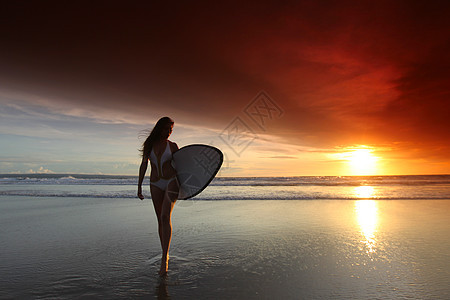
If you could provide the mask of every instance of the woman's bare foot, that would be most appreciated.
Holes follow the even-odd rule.
[[[166,258],[163,257],[161,260],[161,265],[159,273],[160,276],[164,276],[167,275],[168,269],[168,265],[169,257],[168,254]]]

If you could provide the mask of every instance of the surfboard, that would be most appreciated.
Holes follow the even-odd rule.
[[[205,189],[213,179],[219,170],[223,162],[223,153],[218,149],[212,146],[199,144],[195,144],[184,146],[174,153],[172,157],[177,174],[178,181],[180,185],[178,199],[184,200],[191,198],[197,195]]]

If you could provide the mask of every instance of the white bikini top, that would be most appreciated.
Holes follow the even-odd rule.
[[[161,178],[165,178],[163,175],[162,171],[162,167],[165,162],[173,160],[172,159],[172,153],[170,149],[169,143],[167,140],[167,145],[164,151],[160,157],[157,156],[152,148],[150,155],[150,161],[157,167],[158,173],[158,177]]]

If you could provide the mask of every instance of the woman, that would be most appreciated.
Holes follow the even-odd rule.
[[[158,220],[158,228],[162,251],[161,267],[159,272],[160,276],[166,275],[168,270],[169,250],[172,233],[171,214],[177,198],[179,185],[176,176],[176,172],[172,165],[172,154],[179,149],[177,144],[167,140],[172,132],[174,121],[168,117],[163,117],[158,121],[148,137],[145,141],[142,148],[142,160],[139,171],[139,178],[137,195],[141,200],[145,199],[142,193],[142,184],[148,165],[149,159],[151,163],[150,186],[151,195],[154,207]]]

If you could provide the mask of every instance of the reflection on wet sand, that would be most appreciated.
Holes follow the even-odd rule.
[[[167,300],[171,299],[170,295],[168,290],[167,277],[160,277],[159,280],[158,286],[156,287],[156,291],[157,299],[160,300]]]
[[[378,208],[376,200],[356,200],[354,209],[356,216],[357,221],[361,232],[364,238],[361,242],[365,244],[367,254],[377,251],[375,249],[377,240],[375,235],[376,233],[378,222]],[[362,187],[355,188],[355,194],[360,195],[364,194],[363,198],[371,197],[373,192],[373,188],[364,186]]]

